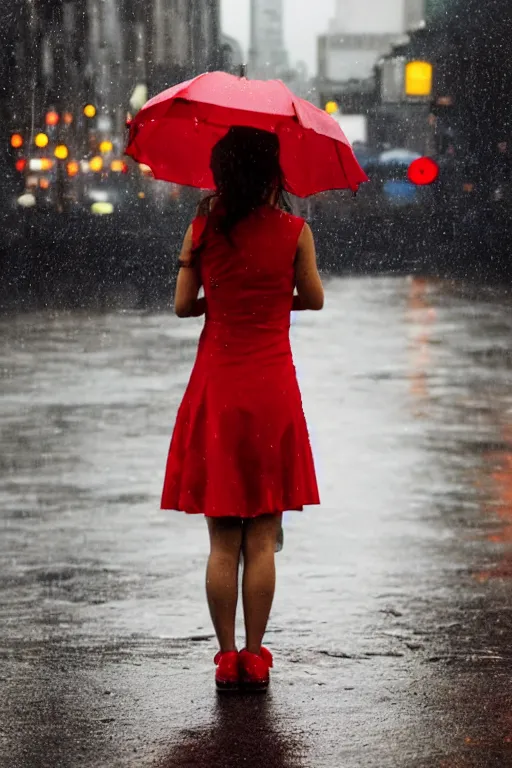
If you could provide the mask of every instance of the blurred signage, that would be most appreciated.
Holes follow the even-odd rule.
[[[405,95],[408,97],[430,97],[432,91],[433,71],[433,67],[430,62],[422,61],[409,61],[405,67]]]
[[[381,98],[384,103],[396,103],[402,101],[404,96],[405,57],[395,57],[393,58],[385,59],[382,65],[381,74]]]

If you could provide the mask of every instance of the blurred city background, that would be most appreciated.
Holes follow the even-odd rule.
[[[318,238],[320,263],[324,270],[365,273],[377,271],[466,277],[497,281],[509,278],[512,104],[507,97],[512,87],[508,45],[512,11],[509,0],[327,0],[318,5],[317,35],[301,17],[299,4],[312,16],[312,4],[278,0],[193,0],[25,0],[5,13],[0,54],[0,158],[2,217],[1,261],[4,278],[0,296],[1,306],[44,304],[80,306],[91,302],[155,306],[168,298],[174,276],[173,256],[196,204],[198,192],[155,181],[149,168],[135,165],[123,155],[129,121],[151,95],[203,71],[219,69],[239,74],[244,63],[251,78],[280,78],[297,93],[329,112],[341,125],[371,179],[354,199],[348,194],[328,193],[309,201],[295,201],[299,211],[310,219]],[[409,176],[410,162],[425,155],[433,159],[431,185]],[[305,55],[286,42],[298,28]]]
[[[512,465],[511,246],[512,0],[13,0],[2,3],[0,59],[0,377],[0,768],[361,768],[505,768],[512,765],[511,689]],[[248,77],[277,77],[339,121],[371,179],[357,194],[331,193],[292,203],[313,224],[326,291],[325,310],[292,317],[291,341],[321,487],[321,507],[284,516],[284,547],[278,556],[278,587],[267,637],[276,662],[268,698],[218,702],[213,695],[213,658],[217,649],[203,591],[208,532],[201,518],[158,510],[171,428],[195,357],[202,320],[179,320],[171,310],[177,251],[201,192],[160,182],[123,155],[130,120],[152,94],[207,69],[239,73],[246,63]]]

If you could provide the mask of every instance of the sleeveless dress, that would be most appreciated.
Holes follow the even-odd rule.
[[[202,244],[197,266],[206,297],[206,316],[191,377],[177,415],[167,462],[161,508],[214,517],[252,518],[264,514],[303,509],[304,505],[320,504],[313,459],[289,339],[297,243],[305,221],[268,205],[261,207],[235,226],[231,235],[232,244],[200,215],[193,222],[193,244]]]

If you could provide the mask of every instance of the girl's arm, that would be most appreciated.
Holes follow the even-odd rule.
[[[178,275],[175,294],[174,307],[176,315],[181,318],[192,317],[199,317],[205,313],[206,303],[204,297],[198,300],[198,295],[201,285],[198,272],[193,263],[193,256],[192,249],[193,245],[192,236],[192,225],[190,225],[186,232],[179,258],[180,267]]]
[[[324,303],[324,290],[318,270],[315,245],[311,228],[305,223],[298,241],[295,269],[295,282],[298,295],[294,295],[292,309],[296,311],[305,310],[322,310]]]

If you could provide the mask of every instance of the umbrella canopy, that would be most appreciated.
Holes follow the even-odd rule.
[[[130,126],[130,135],[126,153],[138,162],[148,165],[156,178],[180,184],[206,189],[214,188],[210,159],[213,146],[235,125],[254,127],[276,133],[280,141],[280,160],[287,190],[301,198],[331,189],[350,189],[356,191],[361,183],[368,180],[340,126],[327,114],[310,103],[297,97],[280,81],[247,80],[220,71],[204,74],[169,89],[154,97],[137,113]]]

